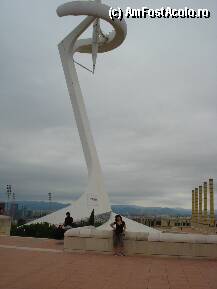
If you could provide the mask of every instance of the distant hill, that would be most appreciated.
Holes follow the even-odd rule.
[[[125,215],[125,216],[132,215],[136,215],[157,216],[190,216],[191,214],[191,210],[189,209],[178,208],[156,207],[145,207],[133,205],[112,205],[112,211],[118,214]],[[38,210],[47,211],[51,208],[48,206],[50,206],[49,202],[39,201],[16,201],[20,209],[24,206],[27,210]],[[65,204],[57,202],[52,202],[52,211],[55,211],[63,208],[69,205],[70,204]],[[215,213],[216,213],[217,216],[217,210]]]
[[[191,210],[189,209],[177,208],[157,207],[145,207],[130,205],[112,205],[112,210],[116,213],[118,213],[124,215],[138,215],[157,216],[166,216],[164,215],[171,216],[190,216],[191,214]]]

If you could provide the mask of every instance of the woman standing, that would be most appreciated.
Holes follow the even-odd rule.
[[[120,256],[124,256],[124,243],[123,239],[124,237],[124,233],[126,229],[126,225],[125,223],[122,219],[121,215],[116,215],[115,218],[115,222],[111,223],[110,225],[113,229],[113,242],[114,254],[115,256],[119,255]]]

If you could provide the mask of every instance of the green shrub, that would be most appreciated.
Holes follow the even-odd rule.
[[[55,238],[56,230],[56,226],[52,225],[51,225],[48,223],[39,223],[37,224],[23,225],[19,227],[13,225],[11,228],[11,235],[13,235],[25,237],[29,237],[46,238]]]

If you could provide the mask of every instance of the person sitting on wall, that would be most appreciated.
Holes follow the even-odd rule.
[[[71,229],[73,226],[73,219],[70,215],[70,212],[68,212],[67,211],[66,216],[63,227],[65,230]]]
[[[124,233],[126,229],[126,225],[124,221],[122,219],[121,215],[116,215],[115,218],[115,222],[111,223],[110,225],[113,229],[113,244],[114,254],[115,256],[119,255],[120,256],[124,256],[124,243],[123,239],[124,237]]]

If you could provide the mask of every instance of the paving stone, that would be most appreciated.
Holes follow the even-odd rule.
[[[68,253],[63,252],[63,243],[55,240],[27,238],[9,237],[0,237],[0,284],[0,289],[97,289],[217,289],[217,260],[191,259],[147,257],[137,256],[115,257],[111,255]],[[35,250],[20,250],[20,247],[32,248]],[[46,250],[44,251],[37,250],[41,248],[48,249],[53,249],[53,251]],[[14,246],[5,248],[1,246]],[[61,251],[56,254],[55,250]]]

